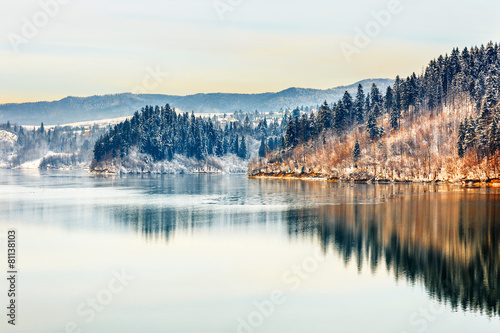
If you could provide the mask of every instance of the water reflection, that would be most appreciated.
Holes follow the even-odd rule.
[[[373,271],[385,267],[396,279],[424,286],[430,296],[457,309],[484,313],[490,316],[500,317],[499,303],[500,299],[500,191],[488,189],[464,189],[452,186],[390,184],[386,185],[341,184],[318,182],[248,180],[243,176],[220,177],[208,176],[119,177],[110,179],[90,178],[86,174],[77,176],[8,174],[0,172],[0,212],[5,222],[39,223],[45,225],[55,224],[74,231],[81,229],[104,230],[113,234],[117,226],[122,230],[133,230],[150,242],[169,243],[177,233],[192,233],[194,238],[200,232],[236,228],[273,228],[274,232],[285,233],[292,242],[298,239],[316,243],[325,253],[335,252],[346,264],[355,262],[360,272],[366,265]]]
[[[290,211],[287,218],[289,234],[294,235],[308,233],[318,235],[323,249],[333,247],[347,263],[355,259],[360,270],[365,258],[373,271],[383,264],[394,274],[396,280],[403,278],[413,283],[422,283],[432,297],[449,304],[455,309],[478,311],[493,316],[499,316],[500,250],[500,197],[498,193],[487,190],[458,189],[454,187],[387,185],[376,188],[336,186],[336,190],[344,194],[345,202],[339,205],[322,206],[316,210]],[[381,204],[359,205],[359,192],[366,199],[364,191],[371,192],[381,199]]]
[[[341,256],[345,263],[356,262],[360,271],[364,265],[369,265],[373,272],[383,264],[396,280],[404,279],[414,284],[423,284],[432,298],[450,305],[454,309],[461,308],[465,311],[476,311],[492,316],[500,316],[500,274],[500,196],[498,192],[486,189],[463,189],[452,186],[408,185],[360,185],[254,180],[237,195],[232,194],[214,197],[204,204],[180,209],[175,207],[138,206],[114,209],[116,221],[133,226],[149,240],[168,239],[177,231],[232,225],[282,224],[291,239],[305,238],[317,241],[325,253],[332,249]],[[268,208],[274,205],[285,205],[283,209],[262,211],[261,203],[267,203]],[[236,207],[243,204],[245,209]],[[205,194],[215,194],[210,190]]]

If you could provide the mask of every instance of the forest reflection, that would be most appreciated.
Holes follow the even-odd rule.
[[[382,185],[342,184],[319,182],[252,180],[241,194],[232,199],[221,197],[199,207],[165,207],[147,206],[115,210],[116,219],[128,225],[132,225],[150,241],[167,240],[177,232],[227,226],[270,224],[281,224],[291,239],[308,238],[317,243],[325,253],[332,249],[341,256],[345,263],[356,262],[359,270],[367,263],[373,272],[383,265],[397,280],[404,279],[414,284],[423,284],[432,298],[450,305],[455,309],[485,313],[490,316],[500,316],[500,245],[500,192],[489,189],[470,189],[448,186],[395,184]],[[274,206],[284,205],[282,209],[268,209]]]

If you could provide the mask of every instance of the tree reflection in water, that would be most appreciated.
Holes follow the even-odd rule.
[[[208,204],[189,207],[150,206],[122,209],[118,207],[114,210],[117,220],[132,225],[149,240],[167,240],[178,230],[185,231],[224,225],[282,223],[291,238],[308,238],[318,241],[324,252],[332,248],[339,253],[346,264],[355,261],[360,271],[365,263],[374,271],[383,264],[393,274],[396,280],[405,279],[414,284],[423,284],[431,297],[458,309],[481,312],[491,316],[500,316],[500,274],[500,192],[489,189],[465,189],[454,186],[393,184],[385,185],[341,184],[318,182],[253,180],[235,197],[222,196],[215,200],[216,206],[212,207]],[[270,210],[244,210],[239,208],[253,205],[283,205],[284,209]]]
[[[336,190],[341,192],[344,199],[338,205],[323,205],[316,209],[292,210],[287,212],[288,231],[293,238],[305,233],[317,236],[324,251],[331,247],[342,256],[344,262],[356,261],[360,271],[364,262],[368,263],[374,272],[382,263],[394,274],[396,280],[403,278],[413,283],[422,283],[430,295],[441,302],[448,303],[455,309],[460,307],[464,310],[477,311],[493,316],[500,316],[499,302],[500,264],[500,196],[498,192],[485,189],[461,189],[453,187],[404,185],[366,186],[337,186]],[[370,192],[381,201],[371,204],[367,202],[366,192]]]

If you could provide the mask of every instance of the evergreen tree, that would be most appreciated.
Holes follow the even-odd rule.
[[[365,103],[365,97],[363,89],[363,85],[359,84],[356,96],[354,103],[355,120],[358,124],[362,124],[364,121],[365,107],[364,109]]]
[[[215,147],[215,154],[217,157],[221,157],[225,155],[224,148],[224,140],[219,136],[218,135]]]
[[[372,108],[371,101],[371,97],[370,93],[368,93],[366,94],[364,110],[365,110],[365,118],[369,116],[367,115],[371,112]]]
[[[354,123],[354,113],[355,115],[354,108],[354,103],[351,95],[346,91],[343,96],[342,98],[342,102],[345,112],[346,124],[350,126]]]
[[[383,135],[383,128],[377,126],[377,119],[374,112],[370,112],[368,116],[367,126],[367,130],[369,134],[370,139],[374,142]]]
[[[239,156],[240,153],[239,152],[240,149],[239,144],[239,138],[237,134],[233,140],[233,142],[232,153],[238,156]]]
[[[390,120],[390,124],[391,128],[395,130],[399,128],[401,116],[400,108],[398,100],[400,99],[398,96],[399,92],[394,90],[388,86],[385,98],[385,108],[389,114]],[[397,77],[395,83],[395,88],[397,83],[399,86],[399,77]]]
[[[373,108],[371,113],[373,113],[374,117],[377,118],[381,116],[381,109],[379,105],[380,104],[374,104]]]
[[[316,137],[318,133],[317,130],[316,124],[316,120],[314,112],[311,112],[308,122],[309,122],[309,139],[312,138]]]
[[[458,137],[457,148],[458,152],[458,156],[461,158],[463,158],[465,154],[465,142],[466,130],[466,126],[462,121],[459,126]]]
[[[333,127],[335,130],[337,134],[339,134],[343,132],[346,127],[347,123],[348,114],[346,109],[341,99],[333,108]]]
[[[392,108],[390,112],[390,122],[391,128],[395,129],[395,130],[399,128],[400,121],[401,115],[399,110],[395,108]]]
[[[499,133],[497,121],[498,120],[494,119],[491,124],[489,129],[489,133],[488,144],[490,154],[495,154],[499,149],[500,148],[499,143]]]
[[[478,121],[479,128],[476,134],[478,137],[478,142],[480,150],[483,156],[489,154],[489,145],[490,135],[489,131],[492,121],[494,113],[494,109],[497,103],[495,80],[492,73],[490,72],[485,80],[485,96],[482,104],[480,117]],[[492,54],[488,56],[493,57]],[[491,46],[490,44],[488,48]]]
[[[397,76],[394,83],[393,94],[394,103],[393,101],[394,106],[394,110],[395,109],[400,113],[402,107],[401,98],[401,80],[399,76]]]
[[[310,139],[311,135],[311,127],[309,121],[309,120],[306,114],[303,114],[300,119],[299,132],[299,140],[304,143],[308,141]]]
[[[331,127],[331,110],[327,102],[325,101],[318,111],[317,122],[317,132],[319,133]]]
[[[466,119],[465,124],[465,140],[464,138],[465,149],[468,149],[473,147],[476,143],[476,122],[471,118],[473,117],[469,117],[469,119]]]
[[[371,106],[374,107],[375,105],[379,105],[379,107],[382,107],[383,102],[383,98],[381,94],[379,89],[375,83],[373,83],[371,89],[371,94],[370,92],[371,98]]]
[[[241,142],[239,147],[238,156],[243,159],[246,159],[247,157],[247,152],[246,145],[245,136],[242,136]]]
[[[386,94],[384,100],[384,107],[386,112],[389,113],[393,110],[394,106],[394,102],[393,91],[391,87],[389,86],[388,85],[386,92]]]
[[[261,142],[259,149],[259,157],[263,158],[266,157],[266,146],[264,138],[263,139],[262,137]]]
[[[244,122],[244,127],[245,133],[249,133],[251,130],[251,122],[249,118],[248,114],[246,114]]]
[[[287,148],[291,148],[295,147],[298,143],[297,123],[297,119],[289,119],[287,127],[284,138],[284,147]]]
[[[357,168],[357,163],[359,160],[361,156],[361,152],[360,145],[358,140],[356,140],[356,142],[354,146],[352,154],[354,162],[355,168]]]

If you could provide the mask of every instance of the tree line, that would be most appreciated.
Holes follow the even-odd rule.
[[[46,128],[43,123],[38,127],[30,129],[8,122],[4,124],[0,124],[0,129],[16,135],[17,139],[13,146],[10,148],[12,156],[9,161],[10,167],[16,167],[26,162],[36,160],[42,158],[49,153],[53,155],[42,160],[41,167],[72,166],[81,163],[86,163],[91,159],[93,146],[97,139],[107,131],[106,127],[93,126],[89,129],[82,127],[58,126]]]
[[[261,119],[257,126],[253,126],[250,115],[246,114],[242,121],[234,120],[223,123],[215,117],[197,117],[192,113],[177,113],[168,103],[165,107],[154,106],[147,106],[136,112],[131,119],[113,126],[109,132],[98,140],[94,147],[94,164],[112,159],[121,159],[129,155],[132,149],[151,157],[153,161],[172,161],[176,155],[180,155],[201,160],[209,156],[222,157],[232,153],[242,159],[250,158],[248,141],[250,138],[261,141],[259,152],[263,154],[281,144],[280,138],[283,131],[282,124],[276,121],[268,124],[267,119]]]
[[[364,126],[373,143],[384,135],[384,128],[380,124],[382,116],[387,115],[391,130],[399,130],[403,116],[413,121],[421,114],[437,115],[444,107],[455,108],[455,102],[470,102],[477,111],[464,118],[459,127],[457,150],[458,156],[464,157],[468,150],[473,151],[479,159],[495,154],[500,148],[499,109],[497,105],[500,93],[500,49],[498,44],[490,42],[485,46],[465,48],[461,51],[457,48],[453,49],[450,55],[441,56],[431,61],[420,75],[413,74],[404,79],[397,76],[392,87],[388,87],[383,94],[374,83],[369,92],[365,93],[363,86],[359,84],[358,91],[354,97],[346,91],[342,98],[331,105],[325,101],[316,114],[304,115],[300,117],[289,116],[283,144],[284,148],[291,149],[330,130],[337,135],[348,133],[353,127]]]

